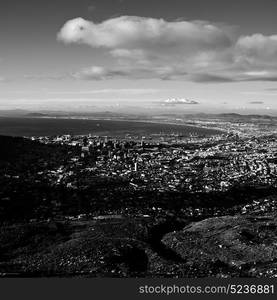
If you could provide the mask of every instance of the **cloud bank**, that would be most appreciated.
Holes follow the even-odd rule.
[[[181,48],[192,51],[199,49],[197,48],[208,49],[220,48],[230,46],[231,42],[227,34],[221,29],[209,23],[197,21],[190,22],[184,21],[168,22],[162,19],[158,19],[130,16],[124,16],[110,19],[98,24],[79,18],[74,19],[67,22],[58,34],[59,39],[67,43],[81,43],[90,45],[92,47],[104,47],[110,49],[157,49],[157,47],[172,47]]]
[[[204,21],[167,21],[163,19],[158,19],[133,16],[123,16],[109,19],[99,23],[78,18],[67,21],[60,30],[57,36],[58,40],[68,44],[74,43],[87,45],[94,49],[98,48],[109,54],[114,61],[113,67],[99,66],[91,66],[78,71],[71,75],[78,79],[93,80],[101,80],[119,78],[157,78],[165,80],[171,80],[178,79],[202,82],[263,81],[277,81],[277,35],[266,36],[262,34],[255,34],[247,36],[236,36],[232,27]]]
[[[163,102],[164,105],[195,105],[200,103],[194,100],[187,99],[183,99],[171,98],[173,99],[168,99]]]

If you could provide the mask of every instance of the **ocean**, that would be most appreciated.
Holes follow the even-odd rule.
[[[164,133],[176,133],[181,134],[184,136],[188,136],[191,134],[195,134],[203,136],[210,136],[223,133],[217,130],[184,125],[180,125],[157,123],[148,122],[107,120],[68,119],[53,118],[49,118],[5,117],[0,117],[0,135],[21,136],[49,136],[66,134],[77,135],[83,135],[87,134],[98,135],[121,136],[128,134],[142,135]]]

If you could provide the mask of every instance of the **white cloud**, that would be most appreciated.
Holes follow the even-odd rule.
[[[180,21],[168,22],[162,19],[149,18],[132,16],[122,16],[115,18],[109,19],[101,23],[96,23],[79,18],[70,20],[63,26],[58,34],[58,39],[68,43],[80,43],[87,44],[93,47],[102,47],[110,49],[120,48],[123,49],[157,49],[157,47],[172,47],[172,45],[191,51],[198,51],[198,49],[205,49],[224,48],[230,46],[231,42],[227,32],[215,25],[206,22],[194,21]]]
[[[266,36],[261,34],[254,34],[249,36],[243,36],[239,38],[236,44],[236,58],[238,62],[243,64],[246,66],[260,67],[264,68],[266,66],[270,68],[272,65],[277,66],[277,35]]]
[[[180,79],[201,82],[257,81],[261,80],[268,81],[277,81],[277,35],[266,36],[261,34],[255,34],[247,36],[242,36],[235,38],[231,27],[200,21],[189,21],[179,20],[170,22],[166,20],[133,16],[122,16],[109,19],[99,23],[78,18],[67,21],[58,33],[58,40],[68,44],[73,43],[86,44],[93,48],[101,48],[114,59],[113,67],[95,66],[88,67],[72,74],[76,79],[97,80],[120,78],[158,78],[166,80]]]
[[[255,76],[253,77],[260,76],[267,76],[271,74],[267,71],[247,71],[249,72],[245,72],[244,74],[250,76]]]
[[[132,67],[128,65],[124,66],[120,65],[120,66],[114,68],[110,68],[98,66],[94,66],[87,68],[81,70],[72,74],[73,78],[84,80],[100,80],[122,78],[136,79],[155,78],[159,78],[164,80],[168,80],[173,79],[177,77],[186,75],[186,72],[177,69],[169,66],[162,67],[154,66],[149,67],[135,66]]]
[[[172,99],[168,99],[163,102],[164,105],[193,105],[198,104],[200,103],[194,100],[187,99],[183,99],[171,98]]]
[[[115,73],[117,72],[112,71],[100,66],[93,66],[91,67],[82,69],[82,70],[71,75],[73,75],[76,79],[99,80],[107,79],[116,75],[120,75]]]

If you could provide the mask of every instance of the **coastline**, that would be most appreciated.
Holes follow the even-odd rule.
[[[143,128],[141,124],[157,126],[161,125],[168,127],[166,129],[168,132],[171,126],[177,127],[184,130],[188,128],[194,129],[196,131],[205,131],[202,135],[212,136],[227,133],[223,129],[215,128],[209,128],[202,126],[196,126],[189,124],[183,124],[172,122],[161,121],[145,120],[122,119],[114,118],[104,118],[62,117],[54,117],[50,116],[38,117],[30,117],[26,116],[14,117],[0,117],[0,122],[4,123],[3,120],[10,122],[10,126],[5,124],[0,126],[0,134],[5,135],[21,136],[44,135],[55,135],[53,134],[39,134],[39,127],[36,126],[36,128],[31,130],[37,134],[24,134],[19,132],[24,131],[23,127],[26,126],[26,131],[29,131],[28,126],[34,125],[35,121],[40,121],[44,122],[48,120],[54,121],[58,121],[89,122],[112,122],[120,124],[126,123],[126,127],[120,128],[112,128],[110,129],[104,128],[101,130],[93,128],[91,131],[100,132],[106,132],[112,129],[114,132],[119,131],[128,131],[133,132],[137,131],[149,130],[149,128]],[[76,131],[79,133],[71,133],[78,135],[82,135],[88,134],[87,129],[83,130],[87,132],[80,133],[81,129],[76,127],[77,128],[68,127],[68,132],[62,134],[70,134],[71,131]],[[132,124],[139,124],[138,128],[129,128],[127,127]],[[57,126],[57,135],[61,134],[58,132],[63,130]],[[4,125],[6,125],[7,134],[5,131]],[[85,126],[81,123],[77,125]],[[28,122],[24,124],[25,120]],[[11,133],[7,132],[11,130]],[[150,127],[150,131],[152,130]]]

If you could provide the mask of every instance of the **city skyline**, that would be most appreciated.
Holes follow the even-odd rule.
[[[243,113],[255,112],[260,113],[276,114],[277,110],[275,99],[277,95],[277,47],[276,22],[274,12],[277,7],[276,1],[244,1],[240,4],[214,0],[208,1],[138,1],[127,0],[101,1],[55,1],[51,3],[31,0],[23,3],[19,1],[1,4],[0,85],[0,109],[60,110],[87,111],[109,110],[113,111],[184,112],[216,112],[231,111]]]

